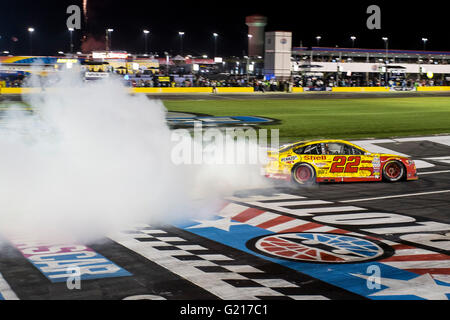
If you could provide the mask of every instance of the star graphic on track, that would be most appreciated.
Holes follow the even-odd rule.
[[[370,296],[411,295],[415,295],[415,296],[430,300],[448,300],[446,294],[450,294],[450,283],[448,286],[437,284],[430,274],[425,274],[409,280],[404,280],[381,277],[381,285],[388,287],[370,295]],[[354,276],[365,279],[372,278],[374,277],[358,274],[351,274]]]
[[[229,226],[243,224],[239,222],[233,222],[232,223],[231,218],[220,218],[222,219],[212,220],[193,220],[200,223],[199,224],[189,227],[186,229],[197,228],[206,228],[211,227],[219,229],[226,231],[229,231],[230,227]]]

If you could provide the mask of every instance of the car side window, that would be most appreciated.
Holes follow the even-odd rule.
[[[342,154],[349,155],[363,155],[364,153],[363,151],[352,146],[348,145],[345,144],[343,147],[344,153]]]
[[[323,143],[323,153],[327,155],[340,155],[344,154],[343,151],[343,145],[339,143]]]
[[[309,145],[305,147],[304,148],[302,154],[312,154],[317,155],[322,154],[319,144],[312,144],[314,145]]]
[[[297,148],[293,150],[294,153],[299,154],[303,154],[303,149],[304,151],[305,147],[299,147],[301,148]]]
[[[353,155],[353,150],[354,148],[348,145],[344,145],[343,148],[343,154],[348,155]]]
[[[362,150],[352,147],[353,153],[353,155],[364,155],[364,152]]]

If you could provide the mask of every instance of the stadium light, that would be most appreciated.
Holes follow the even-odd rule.
[[[107,29],[106,30],[106,50],[108,51],[112,49],[112,39],[111,32],[115,31],[113,30],[115,29],[109,28]]]
[[[217,40],[218,34],[214,32],[213,34],[214,40],[214,57],[218,56],[217,55]]]
[[[425,52],[426,48],[426,42],[429,40],[426,38],[422,38],[423,44],[423,49]]]
[[[385,43],[386,55],[386,59],[387,61],[388,51],[388,40],[390,40],[386,37],[382,37],[382,39]]]
[[[356,38],[355,36],[351,36],[350,38],[352,41],[352,48],[354,48],[354,45]]]
[[[70,36],[70,53],[73,53],[73,46],[74,48],[73,41],[73,34],[74,28],[68,28],[68,29]]]
[[[387,64],[389,63],[388,56],[388,39],[389,41],[388,37],[382,37],[382,39],[385,43],[386,53],[385,60],[385,64]],[[386,66],[385,75],[385,84],[387,87],[388,83],[388,73],[387,68]]]
[[[248,37],[248,49],[250,52],[250,46],[251,40],[253,36],[254,35],[249,34],[247,35]],[[248,53],[249,55],[249,52]]]
[[[35,30],[33,27],[29,27],[28,30],[29,34],[30,50],[30,55],[32,55],[32,35]]]
[[[150,32],[149,30],[145,29],[143,31],[144,35],[145,47],[145,55],[147,55],[148,51],[148,35]]]
[[[316,36],[317,44],[317,46],[319,46],[321,38],[321,36]]]
[[[178,31],[178,33],[180,37],[180,54],[182,57],[183,53],[183,37],[185,33],[185,32],[180,31],[179,33]]]

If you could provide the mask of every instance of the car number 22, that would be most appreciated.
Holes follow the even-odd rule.
[[[345,156],[334,156],[332,165],[330,169],[330,173],[354,173],[358,172],[358,165],[359,167],[361,161],[361,157],[357,156],[349,156],[348,158]]]

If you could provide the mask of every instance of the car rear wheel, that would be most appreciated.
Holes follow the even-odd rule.
[[[398,161],[394,160],[393,160],[386,163],[383,168],[383,178],[387,181],[391,182],[395,182],[400,180],[404,177],[405,173],[405,169],[403,165],[403,164]]]
[[[316,173],[314,168],[308,164],[304,163],[303,163],[296,165],[292,170],[292,180],[296,183],[300,185],[307,185],[315,183],[316,179]]]

